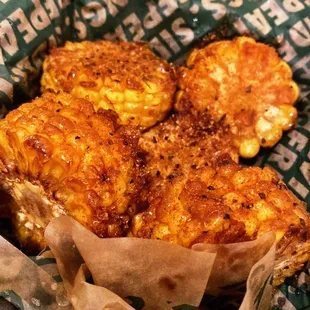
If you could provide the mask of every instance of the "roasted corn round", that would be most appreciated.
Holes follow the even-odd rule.
[[[47,89],[62,90],[69,93],[78,98],[85,98],[93,102],[95,109],[102,108],[115,110],[124,124],[131,122],[139,125],[143,128],[149,127],[162,120],[171,108],[173,96],[176,88],[176,81],[173,68],[165,61],[156,56],[145,43],[99,41],[95,42],[85,41],[80,43],[67,42],[64,47],[53,49],[44,61],[41,83],[42,92]]]
[[[202,49],[194,49],[187,59],[186,66],[180,68],[178,84],[180,89],[176,97],[175,109],[179,111],[207,111],[217,120],[225,118],[225,123],[230,125],[232,132],[235,136],[234,142],[238,146],[240,155],[246,158],[254,157],[261,147],[271,147],[277,143],[282,135],[282,131],[290,129],[294,125],[297,115],[297,110],[292,106],[296,101],[299,95],[299,89],[297,85],[292,79],[292,72],[290,68],[277,54],[273,48],[258,42],[248,37],[238,37],[230,41],[220,41],[211,44]]]
[[[91,103],[83,99],[77,99],[66,93],[57,94],[48,91],[41,97],[21,106],[7,115],[5,119],[0,121],[0,186],[13,197],[12,211],[14,215],[14,221],[17,228],[18,238],[23,246],[40,248],[44,247],[43,230],[52,218],[65,214],[70,215],[82,224],[89,228],[100,237],[117,237],[127,233],[130,217],[134,209],[134,201],[140,189],[141,178],[139,169],[138,148],[138,132],[128,125],[120,125],[116,112],[99,109],[96,114]]]

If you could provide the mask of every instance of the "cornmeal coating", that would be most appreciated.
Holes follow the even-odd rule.
[[[83,99],[78,99],[64,93],[59,94],[48,92],[30,103],[24,104],[7,115],[5,119],[0,121],[0,187],[13,197],[13,202],[11,206],[18,237],[22,246],[30,248],[42,248],[45,244],[43,237],[44,229],[51,219],[62,214],[69,215],[101,237],[119,237],[127,233],[130,218],[134,210],[134,202],[141,186],[138,152],[138,135],[137,130],[127,125],[120,125],[116,112],[99,109],[96,113],[91,103]]]
[[[111,109],[116,111],[123,123],[133,123],[145,128],[149,127],[162,120],[171,108],[173,97],[176,87],[176,80],[173,67],[164,60],[156,56],[145,43],[98,41],[94,42],[84,41],[80,43],[66,42],[64,47],[52,49],[43,64],[43,75],[41,81],[41,88],[43,92],[47,89],[62,90],[69,93],[78,98],[85,98],[93,102],[95,108]]]
[[[180,68],[179,73],[178,85],[180,89],[177,94],[175,107],[176,111],[209,111],[216,121],[225,117],[225,123],[231,127],[231,131],[235,135],[234,142],[238,148],[241,156],[247,158],[254,157],[259,151],[260,147],[272,147],[280,140],[283,131],[288,130],[294,125],[297,115],[297,110],[293,106],[299,95],[299,89],[297,85],[292,79],[292,71],[286,62],[280,58],[274,48],[258,42],[248,37],[237,37],[230,41],[219,41],[211,44],[201,49],[194,49],[189,56],[185,66]]]
[[[299,201],[287,188],[272,169],[255,167],[244,168],[233,161],[226,158],[211,166],[197,168],[190,173],[177,176],[158,184],[151,189],[148,195],[149,208],[134,217],[131,229],[131,234],[136,237],[166,240],[189,248],[196,243],[226,244],[253,240],[268,232],[275,232],[277,241],[277,248],[274,285],[280,284],[285,278],[294,274],[310,257],[310,220],[303,202]]]

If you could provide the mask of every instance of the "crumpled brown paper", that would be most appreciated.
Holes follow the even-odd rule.
[[[212,269],[211,275],[209,279],[206,291],[210,294],[217,296],[224,290],[226,295],[228,292],[227,287],[243,282],[247,279],[254,264],[263,258],[268,253],[271,266],[270,274],[272,272],[274,260],[275,252],[273,251],[269,253],[275,241],[273,232],[262,236],[260,239],[252,241],[239,243],[215,245],[205,244],[196,244],[191,248],[197,251],[205,251],[217,253],[216,259]],[[265,265],[270,262],[264,261]]]
[[[198,306],[203,296],[216,254],[203,251],[194,251],[180,246],[157,240],[150,240],[131,238],[100,239],[70,217],[63,216],[52,221],[48,226],[45,233],[45,237],[49,246],[53,252],[57,261],[60,273],[64,281],[70,298],[80,294],[75,285],[75,278],[81,265],[85,262],[92,275],[95,284],[107,288],[123,298],[130,296],[142,297],[148,309],[170,309],[174,306],[185,304],[194,306]],[[86,296],[91,298],[97,299],[97,293],[92,296]],[[109,304],[98,304],[98,309]]]
[[[247,291],[239,310],[264,310],[269,308],[272,292],[271,282],[276,248],[274,233],[269,233],[255,241],[223,245],[196,244],[191,250],[164,241],[139,239],[134,238],[100,239],[71,218],[63,216],[52,221],[47,227],[45,236],[56,260],[58,269],[65,284],[55,282],[52,276],[56,274],[53,264],[40,267],[7,241],[0,236],[0,272],[2,276],[0,282],[0,291],[13,290],[22,298],[25,309],[40,309],[52,310],[56,309],[101,310],[123,310],[134,309],[126,297],[134,296],[142,298],[145,304],[143,309],[170,309],[183,304],[198,306],[204,293],[211,294],[235,294],[233,286],[246,280]],[[46,252],[36,260],[50,258]],[[91,274],[94,284],[87,283]]]
[[[210,294],[219,293],[230,285],[245,281],[250,273],[247,283],[247,291],[240,309],[267,309],[270,303],[272,290],[271,281],[275,255],[275,236],[271,233],[263,236],[255,241],[224,245],[213,245],[197,244],[191,249],[187,249],[180,246],[157,240],[149,240],[132,238],[100,239],[71,218],[63,216],[52,221],[48,226],[45,233],[45,237],[57,261],[59,271],[64,281],[70,299],[75,309],[134,309],[122,300],[131,295],[142,298],[145,303],[144,309],[171,309],[176,306],[184,304],[198,306],[205,291]],[[95,285],[85,282],[89,270],[92,275]]]

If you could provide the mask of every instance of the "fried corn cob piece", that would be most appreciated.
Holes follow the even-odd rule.
[[[5,119],[0,121],[0,187],[12,196],[14,202],[11,206],[18,237],[21,245],[27,248],[42,248],[45,244],[43,237],[44,229],[50,220],[63,214],[71,216],[101,237],[116,237],[126,234],[130,217],[134,209],[133,202],[140,188],[140,175],[137,143],[138,139],[137,130],[127,125],[119,125],[116,112],[99,109],[96,113],[91,103],[83,99],[77,99],[68,94],[47,92],[41,97],[21,106],[7,115]]]
[[[69,93],[78,98],[85,98],[93,102],[95,108],[111,109],[117,112],[122,122],[126,124],[130,122],[139,125],[144,129],[163,119],[171,108],[173,96],[176,88],[176,81],[173,68],[165,61],[156,56],[145,43],[99,41],[95,42],[85,41],[80,43],[67,42],[64,47],[53,49],[44,61],[43,68],[43,75],[41,81],[42,92],[49,88],[56,91],[61,90]]]
[[[201,111],[208,110],[216,120],[225,117],[225,123],[230,125],[232,132],[235,136],[234,140],[242,157],[249,158],[254,157],[259,151],[260,147],[272,147],[280,140],[283,131],[288,130],[294,125],[297,115],[297,110],[293,106],[299,95],[299,89],[297,85],[292,79],[292,71],[286,62],[282,61],[273,48],[258,42],[248,37],[238,37],[230,41],[220,41],[211,44],[202,49],[194,49],[188,58],[186,65],[180,69],[178,82],[179,90],[176,97],[175,109],[179,111]]]
[[[285,278],[294,274],[310,257],[310,219],[305,208],[305,204],[297,199],[287,188],[272,169],[267,167],[263,169],[257,167],[243,168],[231,160],[226,159],[217,161],[216,165],[195,169],[190,174],[177,176],[153,187],[149,194],[149,208],[145,211],[136,215],[133,220],[131,230],[131,235],[142,238],[161,239],[187,247],[200,243],[222,244],[253,240],[268,232],[275,232],[277,243],[276,263],[274,279],[274,285],[280,284]]]

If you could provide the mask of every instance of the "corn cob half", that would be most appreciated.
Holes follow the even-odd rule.
[[[141,179],[138,167],[137,150],[138,136],[136,130],[127,125],[119,125],[116,112],[99,109],[96,114],[91,103],[83,99],[77,99],[68,94],[47,92],[41,97],[21,106],[7,115],[5,119],[0,121],[0,187],[13,197],[12,210],[19,240],[23,246],[30,248],[42,248],[44,244],[43,233],[46,226],[51,219],[62,214],[69,215],[90,229],[100,237],[114,237],[126,234],[130,217],[134,210],[134,205],[130,203],[137,195]]]
[[[310,218],[303,203],[294,196],[271,168],[267,167],[263,169],[257,167],[243,168],[233,161],[226,158],[222,160],[218,160],[215,165],[193,169],[187,174],[180,174],[155,185],[148,193],[148,200],[150,207],[145,211],[136,215],[133,220],[131,228],[131,235],[142,238],[159,239],[189,247],[197,243],[221,244],[248,241],[253,240],[268,232],[276,233],[277,246],[275,272],[273,284],[278,285],[283,282],[286,277],[291,276],[310,258]]]

